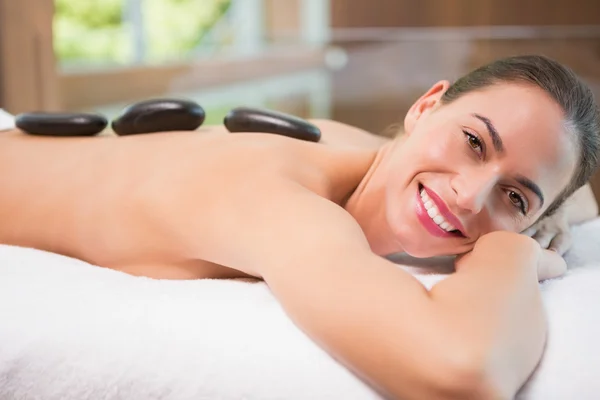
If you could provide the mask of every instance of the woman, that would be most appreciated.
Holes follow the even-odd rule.
[[[533,239],[519,233],[553,212],[576,190],[585,184],[596,167],[600,145],[599,118],[591,93],[568,69],[546,58],[531,56],[502,59],[467,75],[452,85],[442,80],[414,103],[405,118],[404,134],[381,146],[322,145],[272,135],[175,132],[116,138],[42,138],[16,132],[0,137],[0,187],[0,242],[56,252],[127,273],[169,279],[230,278],[249,276],[264,279],[294,322],[318,344],[385,395],[406,399],[512,398],[540,360],[545,340],[545,319],[537,280],[558,275],[566,268],[560,255],[542,249]],[[417,257],[458,254],[455,273],[428,292],[417,280],[381,256],[401,251]]]

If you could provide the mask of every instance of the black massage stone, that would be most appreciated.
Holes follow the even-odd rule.
[[[274,111],[243,107],[239,107],[230,111],[224,119],[224,124],[229,132],[233,133],[240,132],[256,132],[277,134],[306,141],[319,142],[321,137],[321,131],[314,125],[305,120],[292,115]]]
[[[167,131],[192,131],[201,126],[205,119],[205,112],[203,108],[193,101],[173,99],[153,99],[136,103],[124,109],[120,116],[112,122],[112,128],[116,134],[121,136],[128,135],[149,133]]]
[[[108,124],[108,120],[104,116],[91,113],[69,113],[47,112],[32,112],[19,114],[15,118],[15,126],[25,133],[33,135],[52,136],[93,136],[103,131]]]

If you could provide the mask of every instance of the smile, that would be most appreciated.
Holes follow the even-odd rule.
[[[463,228],[458,220],[449,210],[440,198],[433,192],[420,185],[417,195],[417,215],[420,221],[424,226],[432,235],[440,237],[465,237]]]

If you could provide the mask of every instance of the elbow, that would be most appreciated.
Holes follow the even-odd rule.
[[[473,368],[457,367],[453,367],[442,372],[446,374],[445,383],[440,389],[442,394],[441,399],[464,399],[489,400],[512,399],[513,397],[508,390],[499,386],[483,368],[471,367]]]
[[[432,368],[428,371],[426,379],[432,392],[426,397],[430,399],[449,400],[469,399],[478,400],[489,400],[512,399],[516,393],[517,389],[507,382],[503,382],[499,377],[494,375],[484,357],[473,356],[466,352],[448,351],[440,357]]]

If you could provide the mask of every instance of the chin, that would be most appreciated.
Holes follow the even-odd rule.
[[[400,250],[396,252],[404,253],[414,258],[427,258],[445,256],[453,256],[470,251],[472,245],[458,242],[456,238],[443,238],[434,236],[417,223],[413,224],[406,222],[392,227],[392,233],[394,236],[394,241],[398,243]]]
[[[407,254],[415,258],[426,258],[439,257],[454,256],[462,254],[466,252],[464,249],[440,249],[436,250],[435,248],[430,247],[426,249],[419,248],[413,249],[406,251]]]
[[[427,235],[419,232],[415,232],[415,229],[408,224],[403,224],[392,228],[392,233],[394,236],[394,241],[399,244],[399,249],[394,253],[404,253],[415,258],[427,258],[435,256],[437,252],[435,247]]]

